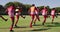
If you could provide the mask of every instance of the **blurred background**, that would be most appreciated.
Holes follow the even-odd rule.
[[[40,11],[41,11],[43,7],[46,6],[48,9],[48,13],[50,16],[51,9],[54,8],[56,9],[56,14],[59,15],[60,15],[60,3],[59,5],[60,1],[60,0],[0,0],[0,15],[7,15],[5,12],[7,6],[11,5],[9,4],[14,4],[16,8],[16,6],[22,7],[22,11],[23,9],[22,14],[24,15],[28,15],[28,10],[30,6],[31,8],[32,3],[33,4],[37,5],[35,6],[38,7]],[[41,16],[41,12],[39,13]]]

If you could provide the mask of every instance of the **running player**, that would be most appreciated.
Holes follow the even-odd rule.
[[[11,5],[7,7],[6,12],[6,14],[7,12],[12,22],[10,29],[10,31],[13,31],[14,21],[14,16],[15,8],[14,4],[11,4]]]
[[[55,16],[55,11],[56,11],[54,7],[51,11],[52,20],[52,24],[53,23]]]
[[[21,15],[22,9],[22,7],[17,7],[15,11],[16,13],[15,12],[16,18],[16,20],[15,27],[19,27],[17,25],[19,18],[20,15],[22,18],[26,18]]]
[[[44,7],[42,10],[42,14],[44,18],[42,25],[44,25],[45,21],[46,23],[47,13],[47,7]]]
[[[32,24],[34,20],[35,16],[35,15],[37,12],[38,11],[36,7],[35,8],[35,4],[32,4],[32,8],[31,6],[28,12],[30,13],[30,15],[32,18],[30,25],[31,28],[32,26]],[[38,16],[37,18],[39,19]],[[36,12],[36,13],[35,14],[35,12]]]

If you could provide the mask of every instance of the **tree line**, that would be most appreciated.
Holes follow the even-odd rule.
[[[6,15],[5,11],[8,6],[12,4],[16,5],[15,6],[15,7],[20,6],[18,7],[22,7],[22,11],[23,9],[22,14],[27,15],[28,15],[28,9],[32,6],[29,4],[25,4],[18,2],[9,2],[7,3],[3,6],[4,5],[0,5],[0,15]],[[56,13],[60,13],[60,7],[53,7],[56,9]],[[51,8],[48,6],[46,6],[48,10],[49,14],[50,14],[52,8]],[[41,11],[44,6],[38,6],[39,10]],[[41,14],[40,12],[39,14]]]

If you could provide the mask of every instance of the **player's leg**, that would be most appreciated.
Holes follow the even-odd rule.
[[[52,15],[52,24],[54,20],[54,15]]]
[[[30,24],[30,27],[32,27],[32,24],[34,20],[34,15],[32,13],[31,17],[32,17]]]
[[[45,14],[44,16],[44,20],[42,24],[43,26],[46,21],[47,16]]]
[[[22,15],[20,15],[21,17],[25,19],[26,18]]]
[[[3,20],[7,21],[9,19],[6,19],[2,16],[0,14],[0,16]]]
[[[19,19],[19,15],[16,15],[16,20],[15,27],[17,27],[17,24]]]
[[[37,17],[38,21],[40,21],[40,19],[39,15],[35,16]]]
[[[10,29],[10,31],[13,31],[14,21],[14,17],[10,17],[12,22]]]
[[[37,20],[36,16],[35,15],[34,24],[35,25]]]
[[[59,18],[57,17],[59,16],[55,15],[56,18]]]
[[[39,15],[36,15],[34,22],[35,25],[37,18],[39,22],[40,20]]]

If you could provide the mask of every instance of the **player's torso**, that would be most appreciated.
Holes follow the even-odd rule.
[[[8,14],[10,17],[14,17],[14,7],[11,6],[7,8],[8,12]]]
[[[15,11],[16,13],[14,14],[19,15],[21,14],[21,10],[19,9],[16,9]]]
[[[43,8],[42,13],[46,13],[46,10],[44,9]]]
[[[45,9],[42,10],[42,15],[46,15],[47,13],[46,14],[47,10]]]
[[[9,14],[10,13],[14,13],[14,10],[12,6],[7,8]]]
[[[54,15],[55,14],[55,10],[52,10],[51,13],[51,15]]]
[[[33,6],[33,7],[30,8],[31,12],[31,14],[37,14],[39,12],[35,9],[37,8]]]
[[[31,12],[35,12],[35,7],[32,7],[30,8]]]

